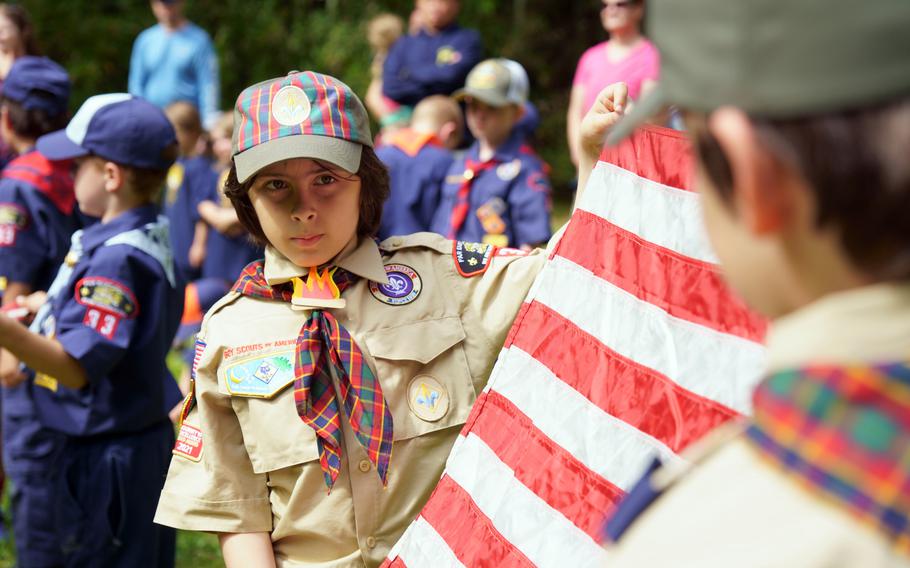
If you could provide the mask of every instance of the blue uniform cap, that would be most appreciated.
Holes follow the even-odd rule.
[[[165,150],[176,142],[176,135],[173,127],[162,110],[143,99],[124,93],[113,93],[93,96],[86,100],[65,129],[40,137],[36,145],[38,150],[50,160],[64,160],[92,154],[125,166],[161,170],[169,168],[173,161],[163,155]]]
[[[15,60],[9,71],[2,88],[2,97],[17,102],[25,108],[42,110],[53,116],[59,115],[67,110],[70,93],[70,81],[67,72],[59,65],[46,57],[24,56]]]

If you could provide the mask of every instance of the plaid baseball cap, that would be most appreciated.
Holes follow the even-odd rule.
[[[59,65],[46,57],[30,56],[24,56],[16,59],[10,69],[2,87],[2,97],[17,102],[27,109],[40,109],[54,116],[58,116],[66,111],[70,94],[70,80],[66,71]]]
[[[649,37],[657,44],[661,55],[661,78],[656,90],[641,100],[607,137],[607,144],[616,144],[639,124],[668,104],[705,112],[730,104],[752,115],[770,118],[787,118],[848,110],[895,100],[910,93],[910,0],[870,0],[859,5],[849,0],[648,0]]]
[[[529,81],[526,71],[518,62],[503,58],[496,58],[482,61],[471,70],[466,79],[465,87],[452,94],[456,100],[462,100],[468,97],[477,99],[491,106],[500,107],[510,104],[524,105],[528,98],[529,92]]]
[[[36,148],[50,160],[64,160],[92,154],[122,165],[160,170],[169,168],[174,161],[163,156],[165,149],[176,142],[175,131],[162,110],[145,100],[126,93],[111,93],[91,97],[84,102],[65,129],[44,135],[37,140]]]
[[[361,101],[346,84],[330,76],[310,71],[292,71],[285,76],[261,82],[244,89],[238,97],[234,110],[233,157],[239,183],[244,182],[261,169],[274,163],[293,158],[310,158],[324,160],[353,173],[359,169],[362,146],[373,146],[367,113]]]

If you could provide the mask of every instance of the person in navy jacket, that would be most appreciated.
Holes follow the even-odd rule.
[[[544,164],[525,142],[525,130],[514,128],[522,114],[528,94],[528,78],[521,65],[508,59],[490,59],[479,64],[468,76],[465,88],[456,94],[456,98],[465,100],[467,104],[467,123],[477,140],[464,155],[454,161],[443,186],[439,206],[433,218],[431,230],[453,239],[480,242],[497,246],[529,249],[548,240],[551,234],[550,219],[550,186]]]
[[[89,97],[65,129],[38,138],[37,149],[51,160],[77,160],[75,191],[81,210],[100,218],[100,222],[73,235],[71,248],[29,330],[6,316],[0,316],[0,344],[23,362],[39,418],[46,427],[65,435],[57,466],[56,539],[66,566],[174,566],[175,531],[152,523],[175,435],[167,412],[179,402],[180,392],[164,362],[183,310],[183,289],[170,251],[167,220],[159,215],[155,204],[168,168],[177,156],[175,131],[159,108],[132,95],[118,93]]]
[[[14,62],[3,86],[0,107],[0,135],[18,155],[4,168],[0,182],[0,277],[6,281],[3,307],[17,309],[17,298],[34,292],[47,290],[69,247],[71,235],[75,230],[73,182],[70,163],[50,161],[34,148],[37,137],[66,125],[70,85],[69,77],[63,68],[47,58],[25,55]],[[54,524],[54,464],[63,441],[60,434],[42,427],[26,385],[18,381],[19,361],[11,354],[5,351],[0,357],[0,381],[2,385],[2,424],[4,469],[11,480],[10,505],[18,563],[22,566],[51,566],[62,560],[52,528]]]
[[[384,63],[382,77],[383,93],[399,104],[413,106],[426,97],[437,94],[448,95],[463,86],[468,73],[481,59],[483,50],[480,35],[476,30],[462,28],[455,22],[461,5],[458,0],[417,0],[416,8],[420,16],[421,28],[414,34],[403,36],[393,45]]]

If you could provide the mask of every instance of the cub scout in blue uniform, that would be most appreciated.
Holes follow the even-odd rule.
[[[482,45],[480,35],[476,30],[460,28],[456,22],[460,6],[459,0],[417,0],[416,7],[420,28],[416,33],[401,36],[392,47],[384,63],[382,76],[383,94],[402,105],[414,106],[426,97],[437,94],[449,95],[462,86],[470,69],[479,62],[482,56]]]
[[[46,58],[27,56],[16,60],[4,82],[0,107],[0,135],[18,155],[4,169],[0,183],[0,277],[8,282],[2,305],[15,308],[18,297],[37,291],[46,291],[67,252],[75,225],[73,213],[75,201],[70,163],[50,161],[34,148],[37,137],[65,126],[70,87],[68,75],[60,66]],[[0,360],[0,379],[3,383],[2,422],[4,468],[12,483],[10,496],[12,517],[18,563],[22,566],[52,566],[62,561],[54,531],[54,482],[57,454],[63,441],[60,434],[41,426],[17,359],[6,351]]]
[[[729,282],[749,304],[772,319],[768,337],[768,374],[752,396],[752,417],[689,453],[685,464],[655,465],[615,509],[606,529],[613,542],[608,566],[624,568],[659,566],[714,568],[800,567],[805,568],[910,567],[910,214],[910,36],[910,4],[905,0],[869,0],[858,13],[850,0],[803,1],[779,0],[648,0],[650,32],[662,55],[661,85],[640,101],[609,135],[614,143],[640,121],[671,104],[679,107],[697,152],[696,184],[701,197],[705,228]],[[602,100],[594,105],[608,115],[615,105]]]
[[[173,443],[173,431],[167,413],[181,398],[175,382],[165,366],[165,357],[181,317],[182,300],[168,243],[167,221],[157,215],[155,202],[168,167],[176,157],[175,132],[161,111],[151,104],[125,93],[94,96],[85,102],[66,129],[39,138],[37,148],[51,160],[77,159],[75,190],[81,209],[102,221],[74,234],[67,258],[48,291],[48,301],[39,310],[30,331],[9,318],[0,317],[0,342],[35,373],[30,383],[40,419],[46,426],[66,435],[59,462],[57,538],[66,566],[173,566],[175,533],[151,522]]]
[[[415,107],[409,127],[395,131],[387,138],[387,144],[377,148],[376,153],[389,170],[391,193],[384,207],[379,233],[381,240],[395,235],[403,235],[430,230],[431,222],[439,203],[440,191],[453,160],[451,150],[459,145],[463,129],[463,120],[461,110],[452,98],[441,95],[434,95],[423,100]]]
[[[479,64],[468,76],[465,88],[454,95],[467,102],[467,123],[476,140],[464,156],[454,162],[444,185],[439,207],[434,215],[431,230],[450,238],[481,242],[497,246],[529,249],[548,240],[550,236],[550,187],[542,162],[524,142],[524,134],[513,127],[521,116],[528,94],[528,77],[519,63],[505,59],[490,59]]]
[[[424,504],[440,477],[447,456],[485,383],[507,332],[546,256],[542,249],[528,253],[479,244],[454,242],[432,232],[392,238],[378,245],[374,238],[389,188],[386,171],[374,152],[365,109],[352,90],[335,78],[308,71],[293,73],[246,88],[236,100],[233,163],[225,189],[242,223],[265,248],[265,259],[248,265],[232,290],[208,312],[198,336],[193,385],[185,405],[174,455],[156,515],[157,522],[183,529],[219,533],[226,566],[378,566]]]

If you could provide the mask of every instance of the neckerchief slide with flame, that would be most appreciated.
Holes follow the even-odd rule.
[[[747,439],[765,457],[794,476],[810,492],[825,497],[883,533],[903,554],[910,554],[910,367],[903,362],[872,366],[816,366],[777,373],[764,380],[754,395],[754,422],[747,431]]]
[[[342,437],[340,409],[331,376],[333,370],[337,378],[345,414],[353,431],[386,486],[391,455],[393,431],[392,417],[378,381],[366,362],[360,349],[349,333],[329,311],[314,308],[298,334],[296,347],[294,395],[298,416],[316,432],[321,466],[330,491],[340,471]],[[273,287],[268,284],[263,274],[263,260],[248,264],[231,290],[250,297],[288,302],[303,306],[342,307],[341,293],[358,279],[354,274],[337,267],[311,267],[306,279],[294,278],[291,282]]]

